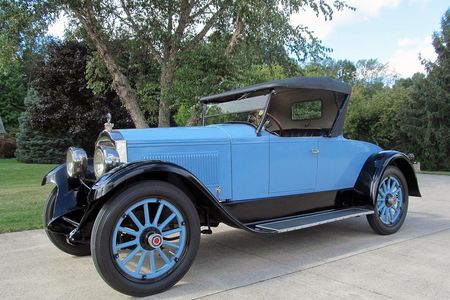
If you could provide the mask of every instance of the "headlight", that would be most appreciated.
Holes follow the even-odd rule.
[[[95,151],[94,156],[94,171],[97,178],[101,177],[105,173],[114,168],[120,164],[120,160],[119,155],[115,148],[107,146],[98,146]]]
[[[66,157],[66,161],[67,173],[69,177],[78,177],[82,176],[86,172],[87,166],[87,156],[86,152],[82,149],[80,148],[70,147],[67,152]]]

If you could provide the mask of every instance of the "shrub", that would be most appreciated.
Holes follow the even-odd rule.
[[[15,140],[11,138],[6,135],[0,134],[0,158],[13,158],[16,148],[16,144]]]

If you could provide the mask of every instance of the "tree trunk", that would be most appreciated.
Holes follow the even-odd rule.
[[[92,11],[92,3],[90,7],[89,5],[84,15],[82,10],[78,8],[73,8],[74,12],[75,12],[92,41],[95,45],[112,78],[112,85],[119,97],[123,105],[128,112],[136,128],[147,128],[148,125],[142,112],[138,104],[136,96],[133,89],[130,84],[128,79],[120,70],[118,66],[115,62],[104,41],[102,40],[100,35],[97,30],[97,23]]]
[[[199,103],[197,103],[193,108],[190,116],[187,122],[186,126],[190,127],[191,126],[196,126],[201,120],[203,108],[203,104]]]
[[[112,85],[114,89],[120,98],[122,103],[128,112],[133,121],[136,128],[147,128],[148,125],[142,112],[138,104],[134,91],[131,86],[128,79],[119,69],[111,55],[106,47],[106,45],[102,43],[102,41],[96,38],[91,37],[95,43],[96,47],[100,54],[112,78]]]
[[[169,61],[169,62],[161,66],[161,74],[160,81],[161,89],[159,106],[159,110],[158,127],[170,127],[170,121],[171,115],[170,111],[171,101],[171,95],[170,95],[173,85],[173,80],[176,68],[175,63]]]
[[[244,25],[239,14],[236,18],[235,23],[234,25],[235,29],[232,35],[225,51],[225,56],[230,57],[233,53],[237,45],[243,29]]]

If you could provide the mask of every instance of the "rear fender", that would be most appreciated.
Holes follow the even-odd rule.
[[[365,163],[360,173],[355,185],[355,191],[358,196],[366,199],[370,199],[374,204],[377,191],[382,177],[387,167],[393,165],[400,169],[404,176],[407,182],[409,194],[411,196],[421,197],[417,179],[413,166],[407,156],[403,153],[396,151],[388,150],[390,151],[382,151],[370,156]]]

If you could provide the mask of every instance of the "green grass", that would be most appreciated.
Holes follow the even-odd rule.
[[[441,175],[443,175],[450,176],[450,171],[421,171],[418,173],[424,174]]]
[[[43,206],[48,194],[53,187],[49,185],[42,187],[41,182],[44,175],[56,165],[44,164],[27,164],[19,163],[15,160],[4,159],[0,159],[0,233],[25,230],[29,229],[42,228],[42,212]]]

